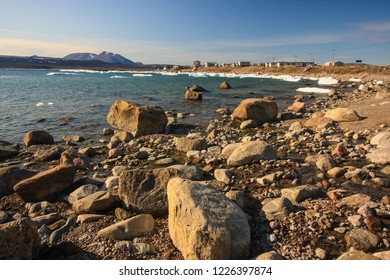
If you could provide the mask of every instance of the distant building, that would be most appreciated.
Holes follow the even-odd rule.
[[[322,65],[326,67],[335,66],[344,66],[344,63],[340,61],[336,61],[334,62],[327,62]]]
[[[265,67],[269,68],[276,67],[283,67],[290,66],[301,67],[305,67],[314,64],[313,62],[291,62],[281,61],[279,62],[269,62],[265,63]]]
[[[201,67],[201,62],[199,60],[195,60],[194,62],[193,60],[192,67],[193,68],[195,69]]]
[[[218,63],[214,62],[206,62],[205,65],[205,67],[209,67],[218,66]]]
[[[238,64],[238,66],[244,67],[252,65],[251,64],[251,63],[247,61],[239,61]]]

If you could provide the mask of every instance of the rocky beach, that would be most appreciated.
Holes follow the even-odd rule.
[[[102,131],[100,139],[84,139],[83,135],[72,135],[56,139],[46,131],[32,130],[25,135],[21,144],[0,139],[0,259],[121,260],[237,259],[282,260],[390,260],[390,79],[388,67],[350,69],[332,67],[325,69],[309,68],[274,70],[272,74],[280,75],[328,77],[327,93],[296,92],[290,106],[282,111],[272,96],[237,100],[236,108],[218,108],[218,117],[205,126],[178,123],[177,118],[184,117],[157,106],[134,103],[130,100],[114,100],[107,116],[107,128]],[[201,102],[202,97],[210,93],[199,87],[183,88],[183,97]],[[212,72],[259,73],[258,68],[208,69]],[[228,91],[231,85],[221,84],[221,89]]]

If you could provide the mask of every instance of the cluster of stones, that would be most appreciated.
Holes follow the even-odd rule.
[[[0,169],[0,196],[15,195],[21,199],[22,211],[0,210],[0,259],[32,259],[39,258],[41,248],[60,244],[65,235],[84,224],[95,223],[114,215],[113,223],[98,230],[96,236],[114,242],[114,250],[153,256],[160,253],[161,249],[142,241],[143,236],[155,233],[157,221],[167,219],[170,240],[185,259],[389,259],[389,228],[390,206],[389,191],[390,133],[387,129],[357,132],[342,131],[337,123],[359,121],[361,117],[353,110],[340,108],[314,113],[318,104],[314,102],[311,107],[297,100],[289,109],[296,116],[307,117],[286,123],[286,114],[278,114],[278,106],[273,100],[252,98],[242,101],[232,113],[227,109],[219,109],[223,119],[213,120],[207,128],[192,132],[183,137],[165,133],[168,119],[163,109],[157,106],[145,106],[122,100],[115,101],[108,114],[107,121],[117,132],[106,130],[105,134],[113,135],[108,143],[76,149],[71,143],[84,140],[78,136],[65,139],[68,145],[56,145],[52,136],[45,131],[30,131],[23,139],[26,152],[20,152],[17,146],[1,141],[1,158],[13,158],[18,155],[26,161],[23,167],[9,166]],[[40,172],[30,170],[33,165],[43,162],[57,163],[52,167]],[[51,211],[53,204],[64,203],[69,209],[60,213]],[[85,234],[79,238],[93,242],[94,238]]]

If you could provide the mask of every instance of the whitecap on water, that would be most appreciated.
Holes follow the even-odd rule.
[[[133,74],[133,77],[150,77],[154,75],[150,74],[145,74],[139,73],[137,74]]]
[[[114,75],[109,78],[115,79],[128,78],[130,77],[118,75]]]
[[[45,105],[43,102],[38,102],[37,104],[36,102],[36,107],[41,107]]]
[[[47,105],[49,106],[53,106],[55,104],[52,102],[48,102]]]

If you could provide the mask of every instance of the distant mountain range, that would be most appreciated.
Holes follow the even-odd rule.
[[[104,51],[99,54],[98,55],[93,53],[74,53],[67,55],[62,59],[67,60],[88,61],[95,60],[102,61],[106,63],[113,64],[119,64],[133,67],[142,66],[143,64],[139,62],[134,62],[126,58],[119,54],[115,54],[111,52],[108,52]]]
[[[10,68],[43,69],[79,68],[84,69],[123,69],[123,70],[136,68],[149,69],[156,69],[164,67],[164,65],[153,64],[145,65],[140,62],[134,62],[126,58],[119,54],[104,51],[100,54],[88,53],[72,53],[62,58],[46,57],[34,55],[32,56],[0,56],[0,68]]]

